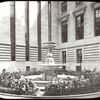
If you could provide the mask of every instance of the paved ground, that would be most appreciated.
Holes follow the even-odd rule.
[[[37,75],[25,76],[25,78],[31,79],[42,78],[42,73],[41,75]]]

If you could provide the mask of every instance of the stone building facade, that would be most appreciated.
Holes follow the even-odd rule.
[[[100,62],[100,44],[99,39],[100,41],[100,36],[98,35],[96,35],[96,22],[100,22],[98,21],[100,20],[96,21],[96,17],[98,19],[96,16],[96,12],[100,12],[95,10],[100,8],[100,3],[94,2],[89,2],[81,1],[83,2],[69,1],[51,1],[51,30],[52,42],[53,40],[56,44],[56,48],[53,51],[53,56],[55,60],[56,63],[64,63],[66,64],[65,68],[67,69],[78,70],[83,70],[84,68],[88,69],[92,69],[96,68],[99,70],[100,70],[100,66],[99,68]],[[20,69],[24,69],[26,68],[25,55],[25,43],[20,41],[24,41],[25,41],[24,26],[21,30],[19,26],[19,28],[20,32],[16,32],[17,36],[16,41],[21,42],[19,43],[20,44],[16,43],[16,60],[15,65]],[[41,10],[41,34],[42,56],[42,60],[40,61],[44,62],[47,54],[47,50],[44,48],[43,47],[43,43],[47,42],[48,40],[48,7],[47,3],[49,2],[46,2],[44,6]],[[33,25],[30,29],[30,61],[27,63],[32,67],[36,66],[36,63],[38,63],[38,55],[37,48],[38,50],[37,37],[37,18],[36,20],[33,24]],[[0,59],[1,63],[4,62],[11,62],[11,58],[10,51],[11,50],[9,41],[7,43],[7,41],[2,43],[0,43]],[[8,40],[10,40],[10,36],[7,36],[7,33],[6,35],[8,39]],[[80,26],[79,26],[77,30],[77,25],[82,25]],[[99,27],[100,27],[98,23],[97,29]],[[19,36],[18,33],[22,35]],[[80,33],[81,34],[78,33],[79,31],[80,30]],[[81,21],[78,21],[80,20],[81,18]],[[7,32],[10,33],[10,32],[11,31]],[[62,28],[65,27],[64,29]],[[81,31],[80,29],[78,29],[81,28]],[[99,29],[98,30],[100,33]]]
[[[99,24],[99,21],[96,22],[97,14],[95,13],[99,12],[96,10],[99,9],[100,5],[100,3],[92,2],[83,2],[83,1],[78,3],[75,1],[68,1],[67,4],[67,11],[66,11],[62,13],[61,10],[62,5],[63,1],[62,2],[58,2],[58,35],[59,40],[58,47],[60,49],[61,55],[62,55],[62,51],[65,51],[66,53],[66,65],[67,63],[69,67],[74,70],[80,70],[85,68],[87,69],[91,69],[98,68],[96,69],[100,70],[100,65],[99,67],[100,59],[100,36],[98,35],[96,35],[96,27],[98,27],[99,29],[100,26],[96,24],[98,22]],[[76,34],[76,30],[77,26],[76,18],[80,16],[81,15],[83,15],[83,30],[82,30],[80,34],[82,35],[83,32],[83,38],[78,39],[76,38],[78,34]],[[67,42],[62,43],[61,38],[61,23],[67,20],[68,39]],[[78,50],[81,50],[81,58],[79,57]],[[81,65],[83,67],[80,67],[80,63]],[[81,59],[81,61],[78,60]],[[62,56],[61,57],[62,60]],[[99,17],[98,18],[99,20]]]

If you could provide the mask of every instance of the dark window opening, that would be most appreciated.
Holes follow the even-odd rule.
[[[80,64],[79,66],[76,66],[76,70],[77,72],[81,72],[82,68],[81,64],[82,60],[82,49],[78,49],[76,50],[77,56],[76,54],[77,58],[77,63],[81,63]]]
[[[82,1],[76,1],[76,5],[78,5],[82,3]]]
[[[80,66],[76,66],[76,70],[77,72],[81,72],[82,71],[82,67]]]
[[[65,21],[61,23],[62,33],[62,41],[63,43],[68,41],[68,28],[67,21]]]
[[[82,49],[77,49],[77,63],[81,63],[82,61]]]
[[[26,72],[29,72],[30,70],[30,66],[26,66]]]
[[[66,51],[62,51],[62,63],[66,63]],[[65,72],[66,68],[66,66],[62,66],[62,72]]]
[[[99,36],[100,34],[100,8],[96,8],[98,9],[95,9],[95,36]]]
[[[67,11],[67,2],[65,0],[61,5],[61,11],[62,13],[66,11]]]
[[[84,37],[84,14],[80,14],[82,15],[76,16],[76,40],[83,39]]]
[[[62,51],[62,63],[66,63],[66,51]]]

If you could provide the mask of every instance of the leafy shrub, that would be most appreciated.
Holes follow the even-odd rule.
[[[1,81],[0,88],[0,92],[11,93],[13,93],[21,95],[25,94],[29,94],[33,95],[33,94],[37,88],[35,84],[32,80],[23,79],[23,80],[19,78],[21,78],[21,74],[17,72],[9,73],[11,72],[4,72],[6,73],[2,73],[0,77]],[[30,87],[29,83],[33,84],[32,85],[30,85],[34,87],[31,87],[31,90]]]
[[[65,95],[80,94],[87,93],[96,92],[98,90],[97,83],[98,85],[98,81],[100,81],[100,77],[100,73],[98,73],[99,75],[94,76],[96,75],[93,73],[91,73],[91,76],[89,78],[85,79],[77,78],[79,79],[73,79],[69,78],[63,79],[58,79],[54,80],[46,85],[46,90],[44,95],[51,96]],[[100,87],[99,90],[100,92]]]

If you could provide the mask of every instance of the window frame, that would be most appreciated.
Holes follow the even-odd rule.
[[[63,1],[61,4],[61,13],[63,13],[67,11],[67,1]],[[66,5],[66,10],[64,10],[64,8]]]
[[[62,51],[62,63],[66,63],[66,51]],[[65,56],[64,54],[65,52]]]
[[[76,40],[81,40],[81,39],[84,39],[84,13],[81,14],[80,15],[75,16],[75,32],[76,34],[75,35]],[[77,37],[77,36],[79,33],[77,33],[77,31],[78,29],[77,29],[78,27],[77,27],[77,19],[78,17],[81,17],[80,21],[81,20],[81,27],[80,28],[82,28],[83,27],[82,31],[83,30],[83,33],[81,35],[83,36],[81,38]],[[83,23],[82,23],[82,16],[83,16]],[[82,25],[83,24],[83,25]]]
[[[79,49],[76,49],[76,60],[77,60],[77,63],[81,63],[82,62],[82,48]],[[81,56],[80,57],[78,51],[81,51]],[[80,58],[81,57],[81,58]]]
[[[65,20],[61,22],[61,42],[63,43],[68,42],[68,20]],[[62,29],[66,26],[66,32],[65,29]],[[66,23],[64,27],[63,23]],[[64,33],[65,32],[67,33]]]
[[[100,7],[96,8],[94,10],[94,36],[100,36],[100,35],[97,35],[96,30],[96,10],[100,10]]]
[[[30,66],[26,66],[26,72],[30,72]]]

